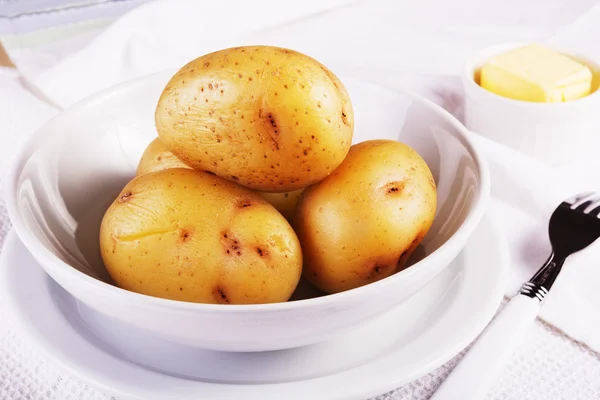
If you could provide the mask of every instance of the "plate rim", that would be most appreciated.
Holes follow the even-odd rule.
[[[486,275],[489,286],[487,297],[478,303],[477,317],[471,317],[471,326],[465,334],[458,338],[451,334],[452,340],[444,346],[437,346],[439,354],[429,358],[423,365],[400,377],[393,373],[369,375],[369,385],[362,384],[365,380],[357,381],[351,377],[358,372],[375,368],[390,370],[384,364],[393,364],[396,350],[347,371],[306,380],[262,385],[219,384],[197,381],[192,381],[163,374],[145,368],[130,361],[118,358],[88,342],[89,347],[95,351],[113,358],[115,363],[121,366],[125,363],[151,378],[158,375],[173,383],[185,381],[196,388],[196,396],[203,387],[213,393],[218,393],[219,388],[235,386],[244,391],[246,399],[263,398],[285,391],[294,398],[301,399],[307,397],[306,388],[299,390],[308,383],[313,386],[311,395],[326,396],[330,399],[362,399],[381,394],[399,387],[430,372],[455,356],[477,337],[493,317],[504,296],[509,270],[507,242],[490,215],[486,213],[475,230],[474,235],[480,230],[484,230],[488,241],[494,241],[490,245],[495,247],[498,253],[494,260],[495,268],[490,268],[497,273]],[[7,284],[10,267],[10,257],[16,251],[15,247],[22,245],[22,250],[27,250],[12,229],[7,236],[0,260],[0,287],[3,287],[5,305],[8,314],[25,338],[39,350],[42,356],[52,364],[75,378],[103,391],[119,397],[141,399],[149,399],[143,390],[133,393],[136,388],[124,381],[115,386],[115,378],[104,372],[93,371],[81,372],[90,369],[68,355],[40,331],[36,323],[17,311],[24,308],[15,303],[14,293],[17,289]],[[333,384],[339,392],[335,393],[322,389],[327,385],[327,380],[336,380],[343,380],[347,385]],[[252,388],[263,387],[262,397],[256,396],[260,389],[252,397],[248,391]],[[444,311],[442,317],[457,312],[455,304]],[[424,332],[431,332],[440,323],[439,319]],[[69,329],[86,341],[88,340],[68,324]],[[464,284],[455,297],[468,290]],[[471,238],[464,249],[469,250]],[[41,273],[46,274],[42,267],[38,265]]]

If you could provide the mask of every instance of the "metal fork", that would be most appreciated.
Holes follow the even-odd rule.
[[[515,348],[537,316],[543,302],[561,270],[564,263],[568,256],[589,246],[600,236],[600,195],[593,193],[583,193],[561,203],[553,213],[549,225],[549,233],[552,250],[550,257],[531,279],[525,283],[497,317],[493,320],[461,361],[429,400],[469,400],[483,398],[499,373],[510,358]]]

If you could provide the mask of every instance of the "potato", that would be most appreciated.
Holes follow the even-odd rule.
[[[165,169],[176,168],[191,168],[176,156],[157,138],[148,145],[143,154],[137,168],[136,175],[140,175]]]
[[[351,144],[353,133],[353,111],[349,97],[341,81],[327,68],[312,58],[294,51],[270,46],[250,46],[226,49],[202,56],[183,67],[170,79],[160,98],[154,116],[159,137],[171,151],[194,169],[210,171],[221,177],[232,180],[254,190],[268,192],[283,192],[297,190],[320,181],[332,172],[344,159]]]
[[[304,189],[300,189],[289,192],[279,193],[256,192],[276,208],[288,221],[292,220],[298,201]]]
[[[178,158],[157,138],[148,145],[143,154],[137,169],[137,175],[142,175],[146,173],[172,168],[191,168]],[[275,207],[286,219],[291,220],[299,197],[303,189],[293,191],[280,193],[256,192],[260,195]]]
[[[340,292],[361,286],[389,276],[395,272],[404,268],[406,261],[427,233],[434,219],[437,200],[435,182],[425,161],[411,147],[398,142],[386,140],[372,140],[352,146],[344,162],[329,176],[319,183],[306,189],[300,199],[296,212],[295,227],[303,250],[305,278],[321,290],[330,293]]]
[[[208,173],[189,169],[168,169],[139,176],[130,181],[107,211],[101,223],[100,240],[101,254],[109,274],[118,286],[136,292],[169,299],[205,303],[236,304],[281,302],[288,300],[295,289],[301,276],[302,256],[298,240],[289,223],[271,205],[258,195],[238,185]]]

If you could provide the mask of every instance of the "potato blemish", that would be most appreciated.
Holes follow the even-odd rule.
[[[431,178],[430,176],[429,181],[430,183],[432,188],[435,189],[436,189],[436,184],[432,176]]]
[[[389,182],[385,185],[384,185],[382,189],[386,194],[390,195],[399,194],[403,191],[407,184],[406,180],[400,180],[402,181],[397,181]]]
[[[404,250],[406,251],[403,251],[398,260],[398,264],[400,264],[403,260],[404,262],[404,259],[407,255],[408,254],[408,250]]]
[[[407,261],[409,256],[412,252],[413,251],[409,248],[401,253],[396,264],[396,272],[403,270],[406,266]]]
[[[223,304],[228,304],[229,300],[223,288],[218,286],[214,288],[213,293],[218,303]]]
[[[268,119],[270,124],[274,130],[274,133],[277,134],[279,133],[277,128],[277,124],[274,118],[272,113],[269,113],[268,115]]]
[[[222,242],[224,245],[226,254],[231,255],[236,254],[234,255],[240,256],[242,255],[241,250],[242,249],[240,244],[238,240],[232,237],[231,233],[223,233],[222,236]]]
[[[192,232],[188,229],[181,229],[180,232],[180,238],[181,242],[188,242],[190,239],[191,241]]]
[[[280,128],[275,117],[273,113],[266,111],[259,107],[258,114],[258,118],[263,120],[264,128],[272,142],[272,145],[275,150],[279,150],[280,148],[278,141],[277,142],[276,137],[280,135]]]
[[[236,203],[236,207],[239,208],[246,208],[250,207],[254,204],[252,200],[248,198],[240,198]]]
[[[377,280],[382,278],[388,275],[388,271],[392,265],[385,263],[375,261],[377,262],[371,262],[367,264],[367,270],[368,272],[367,279],[372,280]]]
[[[133,195],[134,194],[130,191],[127,192],[120,196],[118,202],[121,203],[127,202]]]
[[[348,120],[347,115],[342,107],[341,118],[344,125],[348,126],[349,124]]]
[[[269,253],[267,249],[263,247],[258,246],[254,248],[256,252],[261,258],[269,257],[270,254]]]

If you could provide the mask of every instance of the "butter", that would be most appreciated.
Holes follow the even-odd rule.
[[[480,86],[501,96],[524,101],[552,103],[571,101],[589,95],[592,89],[592,73],[588,67],[566,56],[536,44],[532,44],[513,50],[490,59],[480,70]]]

